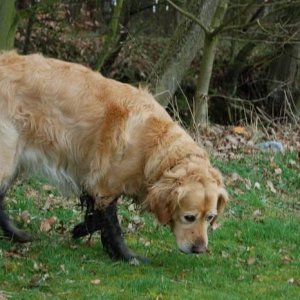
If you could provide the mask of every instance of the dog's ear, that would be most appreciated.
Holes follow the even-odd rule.
[[[223,185],[223,181],[222,176],[219,170],[215,168],[211,167],[209,167],[209,171],[212,177],[216,182],[218,186],[222,186]]]
[[[220,195],[219,193],[217,208],[218,214],[221,214],[223,212],[226,205],[228,201],[228,195],[227,191],[223,188],[220,189]]]
[[[164,225],[170,223],[172,216],[172,214],[169,208],[163,203],[158,201],[154,207],[153,207],[152,211],[155,215],[157,218],[158,222]]]
[[[172,217],[173,211],[170,199],[170,195],[166,195],[168,194],[166,192],[161,190],[157,187],[152,187],[148,192],[145,202],[146,205],[149,209],[156,217],[160,224],[166,224],[170,223]]]
[[[228,195],[227,191],[223,188],[221,188],[219,194],[218,198],[217,207],[218,216],[223,212],[225,207],[228,202]],[[211,221],[211,225],[213,225],[217,219],[219,217],[216,217]]]

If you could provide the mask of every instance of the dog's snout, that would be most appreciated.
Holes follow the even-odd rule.
[[[192,253],[196,253],[197,254],[202,253],[206,253],[208,249],[207,248],[204,244],[195,244],[194,246],[193,244],[191,251],[192,249]]]

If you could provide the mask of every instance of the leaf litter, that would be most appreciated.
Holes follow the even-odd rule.
[[[235,159],[238,154],[251,154],[261,151],[255,146],[260,143],[271,141],[275,141],[279,142],[283,145],[285,150],[292,151],[298,151],[300,160],[300,134],[295,134],[295,132],[300,132],[300,124],[295,125],[279,126],[275,128],[270,128],[260,131],[252,127],[211,125],[210,127],[204,129],[200,129],[200,137],[196,135],[196,139],[200,140],[200,144],[202,145],[216,157],[224,159]]]

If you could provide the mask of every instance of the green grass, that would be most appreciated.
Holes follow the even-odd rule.
[[[45,183],[33,178],[25,183],[18,183],[10,193],[7,201],[9,210],[18,225],[38,237],[34,242],[24,245],[14,244],[6,240],[0,239],[0,294],[12,299],[199,299],[300,299],[300,167],[295,153],[274,156],[267,154],[244,156],[231,161],[213,161],[226,177],[231,200],[222,219],[220,228],[210,234],[210,255],[186,255],[177,250],[173,236],[166,227],[156,225],[151,215],[142,214],[146,224],[135,232],[126,234],[126,239],[130,247],[140,254],[150,257],[151,263],[134,266],[127,263],[111,261],[103,251],[97,235],[93,236],[91,245],[84,240],[75,242],[70,237],[69,231],[75,223],[83,218],[80,209],[76,208],[74,199],[59,201],[59,194],[45,186]],[[58,220],[49,233],[40,233],[40,221],[51,216],[56,216]],[[122,226],[126,229],[132,215],[128,211],[126,202],[119,210],[123,218]],[[24,210],[28,211],[30,216],[27,223],[19,217]],[[277,193],[272,192],[268,186],[268,181],[272,182]],[[54,199],[49,209],[42,209],[49,200]],[[238,179],[232,180],[232,173],[238,173]],[[91,283],[96,279],[100,279],[99,285]],[[150,246],[146,246],[144,241],[150,242]]]

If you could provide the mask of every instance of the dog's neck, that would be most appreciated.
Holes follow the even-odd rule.
[[[162,140],[160,144],[165,146],[163,147],[157,145],[152,151],[148,157],[148,159],[146,162],[144,171],[145,177],[146,182],[148,187],[159,180],[163,175],[164,173],[169,171],[178,165],[190,160],[196,160],[200,165],[202,160],[207,161],[207,155],[206,151],[199,147],[191,138],[187,140],[186,135],[174,137],[173,142],[169,143],[169,145]]]
[[[171,162],[169,158],[164,158],[159,165],[156,166],[148,176],[147,180],[148,186],[150,186],[154,183],[160,180],[160,179],[164,174],[164,173],[169,171],[175,168],[181,164],[183,164],[192,158],[203,159],[203,156],[199,155],[199,153],[188,153],[183,156],[176,159],[173,159]]]

